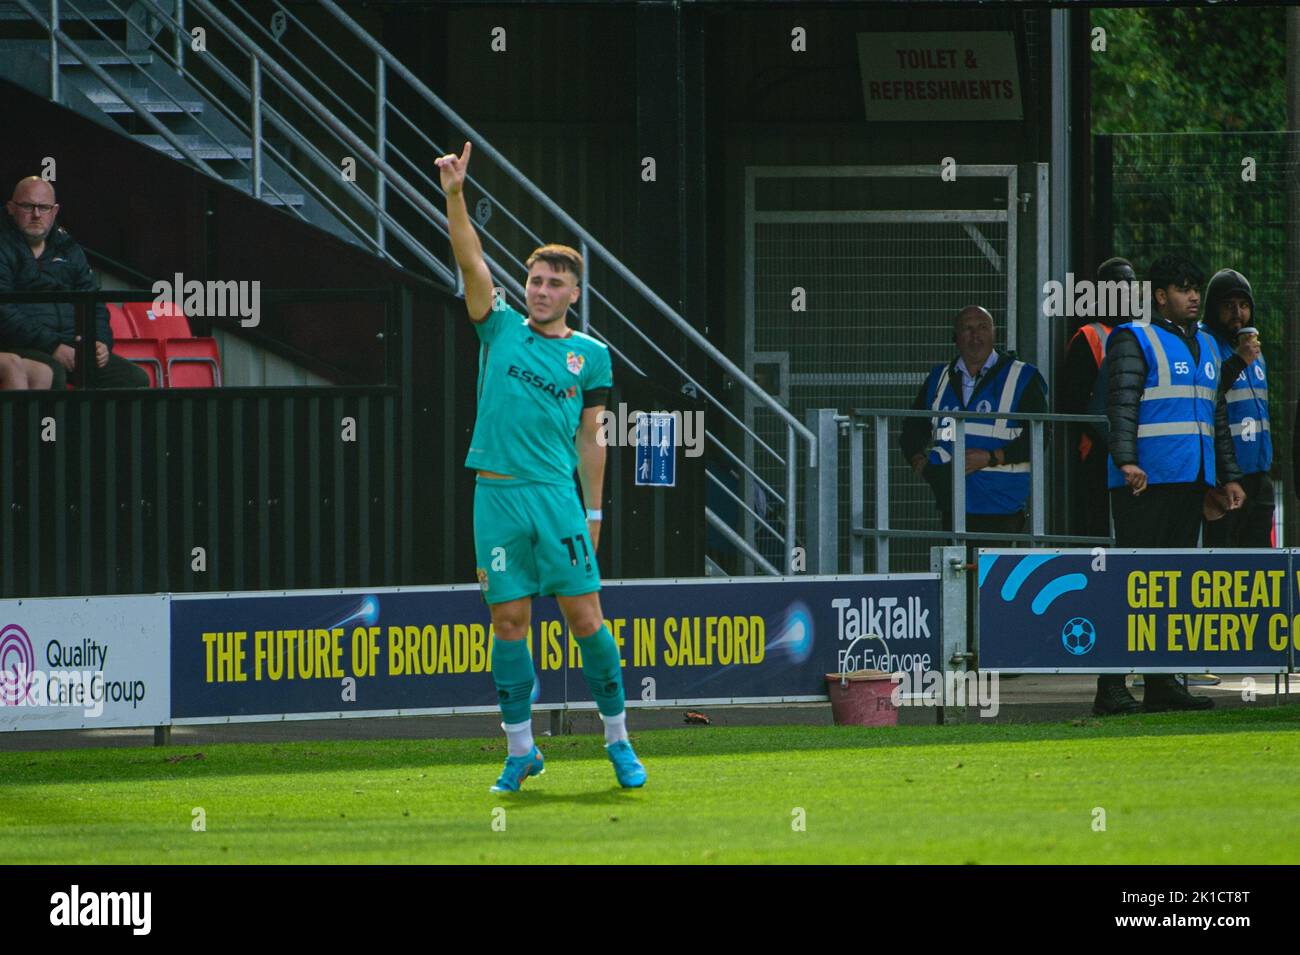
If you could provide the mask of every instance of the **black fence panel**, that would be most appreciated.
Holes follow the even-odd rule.
[[[415,569],[402,565],[402,534],[416,533],[412,523],[399,520],[405,492],[396,463],[397,388],[278,388],[127,392],[14,393],[0,398],[0,428],[7,452],[0,459],[0,597],[365,586],[415,582]]]

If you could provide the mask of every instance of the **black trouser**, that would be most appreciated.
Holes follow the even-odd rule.
[[[1246,475],[1240,483],[1247,496],[1243,507],[1229,511],[1221,518],[1215,521],[1204,521],[1203,545],[1207,547],[1269,548],[1273,546],[1272,535],[1275,502],[1273,485],[1267,473],[1258,472]]]
[[[94,384],[96,388],[149,388],[149,379],[147,373],[134,363],[110,352],[108,361],[105,367],[95,369]],[[67,379],[67,372],[63,364],[50,354],[34,349],[12,349],[13,352],[21,357],[46,364],[53,372],[52,390],[60,391],[66,389]],[[78,349],[78,361],[81,354]]]
[[[1109,537],[1111,528],[1107,462],[1108,456],[1104,445],[1094,444],[1088,459],[1073,461],[1076,478],[1076,486],[1072,501],[1073,525],[1075,533],[1083,536]]]
[[[1126,487],[1111,489],[1110,496],[1117,547],[1152,548],[1194,548],[1198,546],[1201,529],[1204,498],[1207,489],[1203,484],[1151,484],[1139,495],[1135,495]],[[1103,674],[1098,677],[1098,691],[1109,685],[1124,685],[1124,674]],[[1166,674],[1144,675],[1148,691],[1152,686],[1171,681],[1172,677]]]
[[[1111,489],[1110,495],[1117,547],[1152,548],[1194,548],[1198,546],[1206,486],[1199,484],[1151,484],[1139,495],[1135,495],[1126,487]]]

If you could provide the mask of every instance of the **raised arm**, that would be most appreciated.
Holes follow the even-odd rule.
[[[492,280],[482,252],[482,246],[469,217],[463,193],[463,186],[472,149],[470,143],[466,141],[462,155],[449,154],[436,159],[440,174],[441,185],[446,195],[450,235],[454,254],[464,279],[465,300],[470,319],[478,323],[486,318],[493,304]]]

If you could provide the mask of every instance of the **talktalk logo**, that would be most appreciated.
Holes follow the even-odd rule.
[[[27,698],[33,684],[35,664],[34,649],[31,640],[21,626],[9,624],[0,629],[0,703],[7,706],[21,705]]]

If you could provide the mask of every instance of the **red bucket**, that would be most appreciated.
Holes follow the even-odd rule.
[[[896,685],[890,673],[877,670],[860,670],[847,673],[831,673],[826,676],[835,725],[876,726],[896,726],[898,721],[898,711],[890,698]]]

